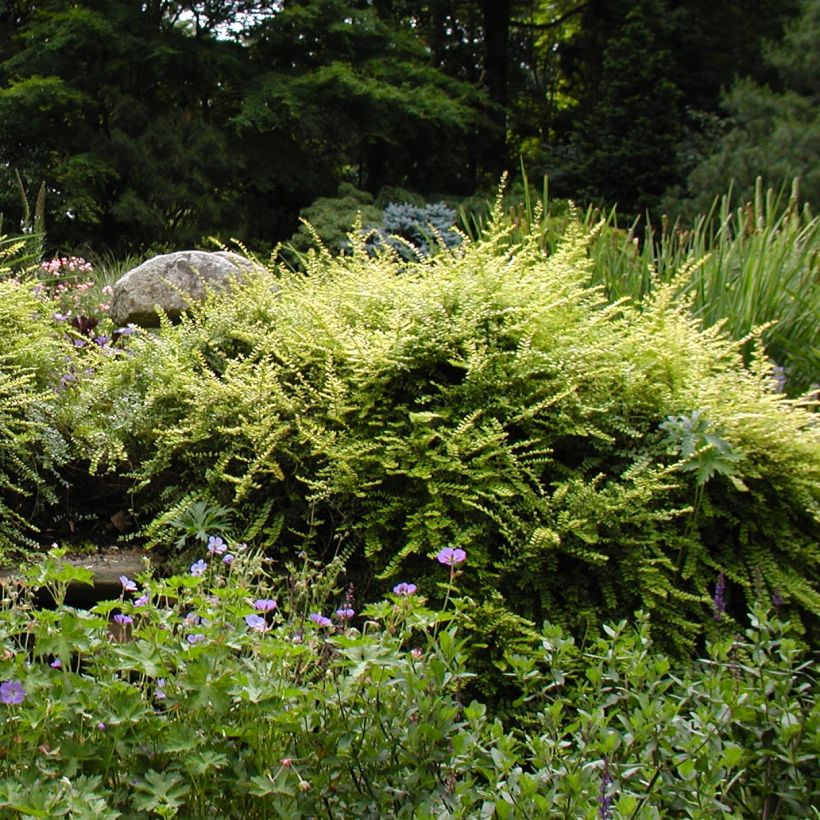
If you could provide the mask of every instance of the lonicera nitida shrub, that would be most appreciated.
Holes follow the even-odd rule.
[[[6,243],[0,255],[0,561],[6,555],[34,545],[34,520],[41,509],[55,500],[60,481],[56,468],[68,459],[68,446],[54,419],[61,374],[66,372],[75,355],[72,344],[61,336],[52,314],[54,309],[35,292],[36,280],[26,267],[20,268],[18,254],[26,255],[27,244],[22,240],[18,243]]]
[[[545,624],[537,653],[507,656],[508,670],[520,693],[516,722],[503,723],[480,702],[462,700],[462,687],[473,674],[459,624],[473,603],[458,592],[471,561],[459,548],[441,550],[435,570],[447,597],[443,610],[427,608],[424,586],[402,581],[380,602],[360,607],[354,599],[316,596],[329,585],[304,562],[287,576],[270,577],[257,552],[214,535],[187,572],[167,579],[122,577],[122,597],[82,612],[63,603],[68,582],[87,580],[87,571],[63,564],[58,551],[30,570],[24,580],[5,584],[0,610],[0,811],[18,816],[125,817],[412,817],[416,818],[655,817],[807,818],[820,797],[815,775],[820,725],[816,681],[789,624],[757,607],[743,637],[727,622],[716,623],[706,660],[676,662],[653,647],[647,616],[605,627],[602,636],[582,648],[557,627]],[[34,608],[30,593],[45,585],[58,603],[53,611]]]
[[[303,549],[330,558],[343,544],[358,582],[386,584],[399,573],[427,574],[427,557],[448,546],[470,550],[473,560],[463,584],[484,617],[474,619],[480,637],[519,631],[517,618],[537,625],[547,618],[577,633],[640,609],[650,612],[656,635],[688,651],[711,615],[709,584],[721,570],[729,581],[730,612],[743,613],[757,571],[770,595],[775,592],[810,625],[817,610],[819,431],[811,409],[784,398],[770,385],[770,364],[759,357],[754,371],[743,369],[738,346],[714,329],[703,331],[669,284],[637,308],[623,302],[611,305],[589,284],[588,236],[574,219],[557,251],[546,257],[534,232],[513,244],[500,228],[483,239],[412,264],[389,252],[373,258],[355,235],[352,256],[310,255],[306,275],[279,269],[195,307],[179,324],[131,338],[128,356],[100,356],[92,377],[77,380],[63,400],[64,422],[93,469],[132,476],[136,516],[153,542],[169,544],[180,536],[174,526],[195,503],[232,508],[236,535],[259,538],[275,558]]]

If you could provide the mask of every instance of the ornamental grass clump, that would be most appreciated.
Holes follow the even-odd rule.
[[[176,326],[164,321],[158,333],[133,336],[127,357],[99,357],[94,378],[67,395],[63,405],[79,454],[96,471],[130,476],[135,515],[152,543],[169,544],[179,537],[178,524],[195,504],[230,509],[236,537],[258,539],[275,559],[300,550],[329,559],[342,548],[361,588],[389,588],[399,576],[421,579],[430,574],[430,559],[447,547],[472,556],[460,581],[475,601],[475,628],[491,647],[499,635],[522,634],[548,618],[580,634],[602,621],[646,609],[660,638],[688,652],[712,616],[711,588],[718,571],[726,573],[727,619],[745,610],[757,570],[770,594],[776,590],[810,629],[820,604],[817,588],[820,432],[811,409],[772,390],[769,363],[758,350],[752,371],[744,368],[739,347],[716,328],[702,330],[672,284],[659,286],[639,307],[626,301],[610,304],[589,282],[592,267],[586,230],[573,218],[558,248],[547,257],[533,231],[513,244],[500,224],[482,240],[412,263],[389,251],[373,258],[354,232],[352,255],[334,258],[322,249],[309,255],[306,275],[278,268],[197,306]]]

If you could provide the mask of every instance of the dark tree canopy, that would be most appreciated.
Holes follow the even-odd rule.
[[[32,193],[46,182],[48,242],[58,247],[141,251],[201,243],[209,234],[270,245],[294,232],[298,211],[347,182],[375,196],[386,186],[401,186],[431,198],[492,190],[503,170],[516,169],[522,156],[531,173],[549,172],[555,193],[584,201],[612,203],[633,214],[657,206],[665,193],[698,182],[692,171],[714,147],[716,125],[726,113],[749,122],[749,87],[807,96],[800,84],[811,71],[770,55],[802,7],[797,0],[628,0],[148,0],[8,0],[0,6],[0,205],[7,231],[22,212],[15,171]],[[740,77],[753,84],[721,97]]]

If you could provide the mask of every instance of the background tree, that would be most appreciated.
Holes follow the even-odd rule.
[[[236,59],[239,47],[230,43],[188,36],[182,28],[146,12],[151,8],[120,0],[83,3],[53,3],[37,9],[15,33],[15,51],[0,68],[0,151],[7,165],[35,184],[43,178],[48,186],[49,234],[52,243],[75,245],[84,242],[120,250],[193,242],[218,225],[230,229],[235,193],[230,184],[232,171],[224,126],[231,109],[231,91],[242,71]],[[2,210],[14,210],[15,204],[7,190]]]
[[[85,245],[122,252],[195,244],[211,233],[268,246],[293,234],[300,211],[346,182],[375,195],[386,186],[406,187],[428,198],[491,192],[504,169],[516,169],[522,155],[531,174],[550,173],[553,193],[585,202],[605,202],[636,214],[658,205],[665,190],[681,195],[688,175],[693,196],[742,173],[730,161],[759,172],[772,157],[794,157],[770,169],[778,177],[802,168],[807,192],[816,155],[816,92],[810,89],[811,19],[801,29],[805,41],[761,59],[764,43],[777,41],[799,7],[798,0],[486,0],[149,0],[9,0],[0,6],[0,209],[12,225],[22,213],[14,172],[19,171],[30,191],[46,181],[49,241],[69,251]],[[725,127],[725,142],[717,146],[722,89],[731,87],[738,75],[752,78],[725,98],[734,123]],[[708,155],[715,155],[695,175],[691,172]]]
[[[431,55],[403,19],[383,20],[371,6],[359,7],[345,0],[317,0],[289,5],[265,19],[250,32],[249,58],[253,78],[247,85],[240,112],[234,121],[249,159],[244,184],[250,197],[260,205],[254,211],[269,215],[284,204],[292,216],[318,196],[334,191],[340,181],[348,181],[373,194],[385,185],[410,185],[428,191],[434,188],[470,192],[474,181],[467,176],[463,147],[476,124],[480,90],[441,71],[431,64]],[[266,226],[257,224],[254,231],[264,233]]]
[[[775,187],[788,185],[793,177],[799,177],[801,198],[816,205],[820,202],[820,55],[817,46],[820,36],[820,0],[803,0],[800,17],[789,28],[782,42],[767,51],[764,65],[774,73],[773,82],[763,84],[748,76],[739,79],[724,96],[723,103],[727,116],[724,132],[711,151],[690,174],[688,184],[695,208],[706,209],[712,198],[728,188],[730,183],[741,200],[752,199],[756,176],[762,175],[766,183]]]

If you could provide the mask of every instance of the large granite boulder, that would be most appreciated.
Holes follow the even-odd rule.
[[[174,321],[192,303],[203,299],[207,289],[226,288],[231,281],[256,268],[255,264],[241,255],[228,252],[209,252],[188,250],[153,257],[128,272],[114,284],[111,305],[111,315],[115,323],[121,326],[132,323],[145,327],[159,326],[158,306]]]

